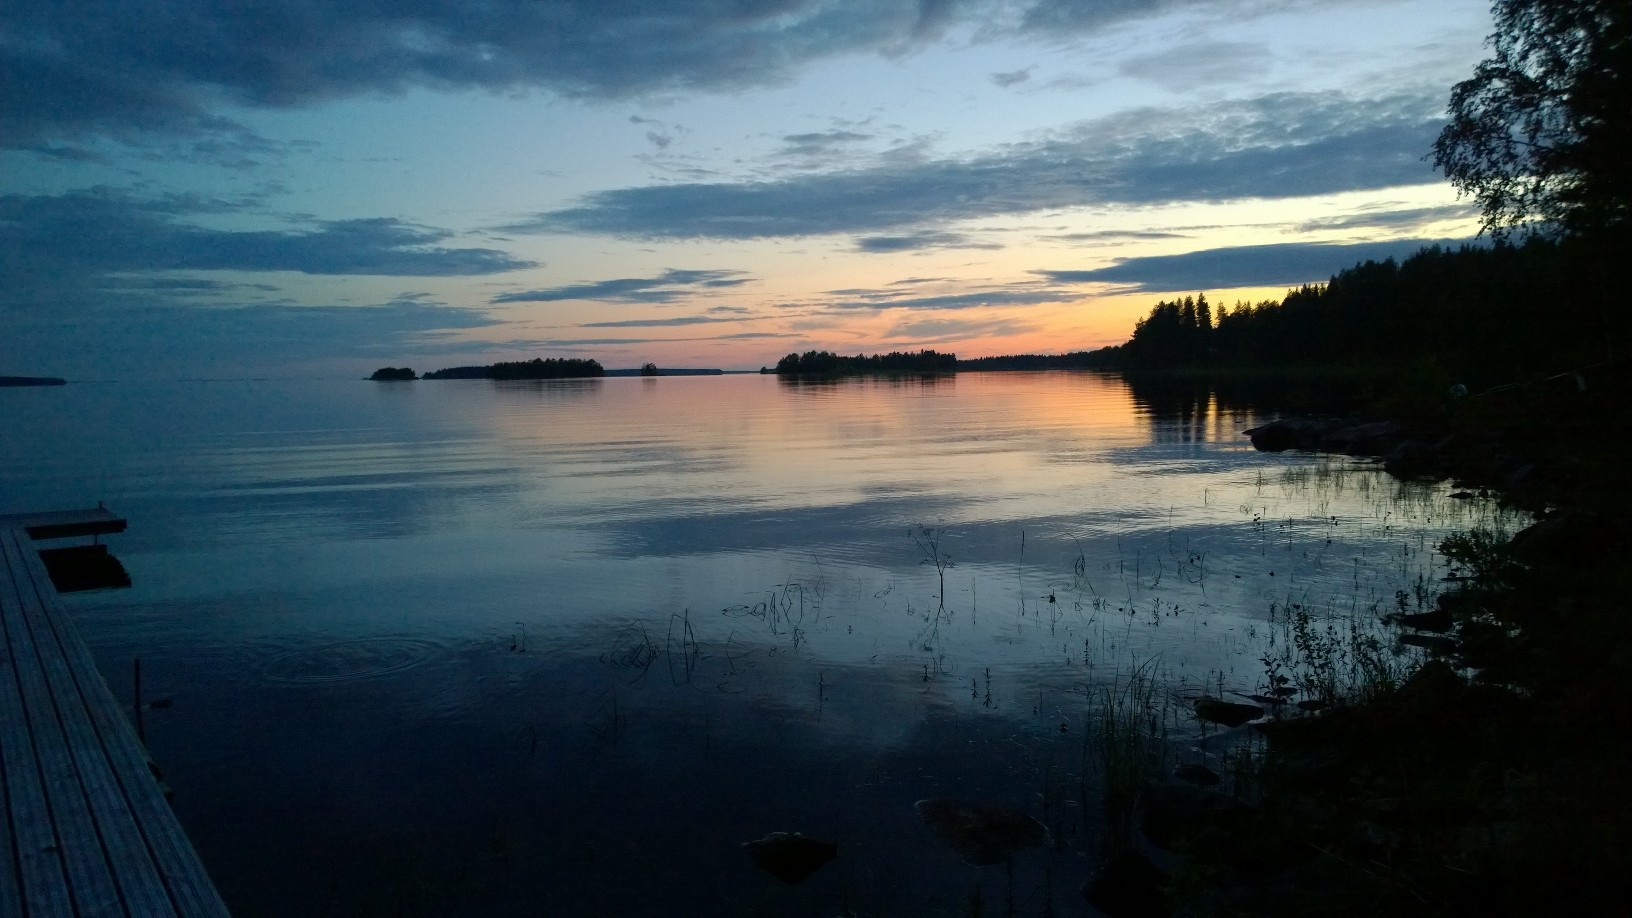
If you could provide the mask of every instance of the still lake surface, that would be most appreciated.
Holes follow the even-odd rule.
[[[797,385],[762,376],[527,382],[212,381],[0,390],[0,413],[23,438],[0,441],[0,512],[106,504],[131,522],[111,543],[135,586],[66,598],[115,693],[128,698],[132,659],[143,661],[147,742],[175,791],[174,806],[237,915],[504,914],[959,915],[978,888],[989,912],[1082,914],[1077,886],[1095,865],[1095,753],[1085,746],[1094,697],[1141,666],[1161,677],[1175,757],[1219,765],[1232,736],[1200,729],[1183,705],[1202,693],[1262,691],[1265,656],[1285,649],[1284,610],[1295,603],[1342,629],[1438,591],[1446,569],[1434,546],[1447,532],[1507,522],[1490,501],[1451,499],[1449,485],[1399,483],[1357,459],[1255,453],[1241,431],[1274,416],[1200,397],[1140,392],[1116,377],[1068,373],[1007,373]],[[935,796],[1001,803],[1044,819],[1061,844],[1016,855],[1012,868],[968,866],[917,820],[912,803]],[[778,830],[837,842],[841,856],[801,886],[787,888],[755,868],[739,844]]]

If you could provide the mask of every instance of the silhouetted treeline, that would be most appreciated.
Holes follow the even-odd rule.
[[[1059,355],[1041,355],[1029,354],[975,358],[958,360],[956,364],[958,371],[1023,370],[1078,369],[1100,368],[1105,365],[1101,358],[1096,357],[1097,351],[1078,351]]]
[[[399,368],[393,367],[382,367],[374,372],[369,379],[376,381],[410,381],[417,378],[412,368],[406,367]]]
[[[789,376],[878,375],[924,373],[951,373],[959,369],[955,354],[942,354],[932,350],[923,350],[915,353],[896,352],[880,355],[846,357],[830,352],[813,350],[801,354],[791,353],[779,360],[775,368],[775,374]]]
[[[1610,276],[1599,254],[1579,244],[1532,239],[1521,245],[1464,246],[1457,249],[1429,247],[1404,260],[1369,261],[1338,273],[1326,285],[1309,285],[1290,291],[1283,300],[1215,309],[1203,296],[1158,303],[1123,346],[1093,352],[1096,359],[1125,370],[1387,366],[1429,364],[1472,383],[1505,381],[1530,372],[1565,369],[1606,359],[1626,343],[1628,323],[1624,310],[1611,298]]]
[[[531,361],[501,362],[486,366],[467,366],[442,369],[424,374],[423,379],[490,379],[503,380],[605,377],[605,370],[597,360],[571,358],[535,358]]]

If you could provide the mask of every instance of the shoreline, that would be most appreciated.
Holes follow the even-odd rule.
[[[1134,901],[1196,914],[1526,914],[1612,911],[1625,863],[1617,840],[1632,816],[1622,772],[1632,752],[1616,687],[1632,654],[1632,626],[1624,618],[1614,576],[1630,539],[1612,436],[1628,409],[1616,404],[1613,366],[1592,386],[1573,373],[1565,386],[1506,387],[1483,396],[1415,406],[1412,421],[1285,417],[1244,432],[1261,452],[1293,450],[1370,458],[1396,479],[1453,481],[1464,499],[1493,499],[1532,512],[1536,522],[1514,534],[1472,531],[1440,543],[1451,570],[1432,605],[1390,615],[1400,643],[1427,651],[1407,677],[1319,713],[1281,713],[1249,727],[1264,743],[1252,780],[1225,793],[1152,780],[1138,804],[1144,840],[1177,860],[1171,874],[1158,871],[1132,846],[1083,892],[1112,906]]]

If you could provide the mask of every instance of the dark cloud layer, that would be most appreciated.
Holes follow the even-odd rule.
[[[609,190],[588,195],[577,206],[545,213],[503,228],[509,232],[592,233],[633,238],[696,238],[747,239],[878,232],[908,228],[918,232],[953,222],[1023,214],[1063,207],[1291,197],[1430,182],[1435,174],[1422,158],[1442,124],[1443,102],[1438,93],[1369,98],[1326,92],[1278,94],[1191,110],[1139,109],[1081,125],[1068,135],[966,159],[881,164],[873,168],[797,176],[777,181],[734,183],[681,183]]]
[[[194,306],[165,302],[122,302],[117,307],[96,308],[67,317],[43,310],[6,317],[6,333],[0,336],[0,364],[21,371],[82,379],[201,375],[286,374],[306,361],[348,359],[394,364],[402,355],[418,351],[450,331],[493,326],[497,322],[477,311],[448,306],[415,295],[376,306],[353,307],[264,304],[248,307]]]
[[[705,324],[736,323],[743,321],[742,317],[684,316],[660,319],[642,319],[609,321],[584,323],[577,327],[588,328],[641,328],[680,327]]]
[[[491,301],[496,304],[526,302],[554,302],[578,300],[622,303],[661,304],[693,296],[699,291],[716,290],[740,286],[751,280],[741,272],[726,270],[687,270],[669,269],[659,276],[651,278],[617,278],[598,282],[524,291],[496,296]]]
[[[539,87],[570,96],[608,98],[674,90],[739,88],[783,81],[808,61],[850,51],[899,49],[942,31],[963,4],[954,0],[641,0],[492,0],[394,0],[388,4],[347,0],[144,0],[91,4],[46,0],[9,0],[0,27],[0,144],[29,147],[43,139],[143,131],[200,132],[229,126],[213,113],[224,103],[284,109],[370,93],[400,93],[415,87],[511,91]]]
[[[1086,270],[1047,270],[1034,272],[1054,283],[1100,283],[1121,285],[1142,292],[1167,292],[1257,286],[1286,286],[1323,281],[1344,268],[1369,260],[1402,259],[1429,245],[1456,246],[1471,243],[1471,239],[1412,240],[1360,243],[1293,243],[1222,248],[1180,254],[1122,259],[1110,267]]]
[[[438,246],[453,234],[386,218],[314,222],[309,228],[285,231],[214,229],[185,221],[192,216],[230,214],[238,207],[228,202],[180,196],[144,199],[113,191],[94,190],[57,195],[0,195],[0,277],[7,278],[0,305],[14,305],[35,295],[105,283],[108,275],[120,272],[148,273],[187,270],[287,271],[316,275],[461,276],[498,273],[536,265],[493,249]]]
[[[220,115],[224,104],[285,109],[370,94],[400,94],[412,89],[514,91],[538,88],[571,97],[609,99],[685,90],[726,90],[786,82],[810,62],[856,52],[901,53],[961,22],[987,34],[1020,31],[1050,39],[1181,8],[1210,8],[1239,17],[1261,7],[1313,4],[1314,0],[938,0],[553,0],[395,0],[386,4],[359,0],[129,0],[97,4],[50,0],[9,0],[0,23],[0,146],[76,153],[41,141],[141,133],[197,134],[238,128]]]
[[[963,234],[938,231],[925,231],[898,235],[864,237],[857,240],[856,251],[874,254],[949,248],[965,248],[998,249],[1000,244],[982,242]]]

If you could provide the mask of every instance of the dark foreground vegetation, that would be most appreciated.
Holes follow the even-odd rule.
[[[1632,660],[1632,621],[1624,572],[1632,541],[1626,446],[1632,419],[1628,396],[1628,321],[1616,284],[1632,239],[1632,172],[1622,151],[1632,135],[1632,6],[1622,0],[1495,0],[1491,57],[1451,93],[1450,118],[1431,155],[1455,186],[1478,201],[1495,244],[1362,265],[1277,302],[1216,311],[1200,297],[1159,304],[1125,345],[1101,354],[1140,388],[1169,397],[1184,384],[1228,384],[1250,376],[1355,381],[1347,417],[1290,419],[1252,431],[1258,448],[1335,451],[1375,457],[1399,477],[1455,480],[1465,499],[1506,501],[1534,512],[1538,521],[1515,534],[1476,530],[1445,539],[1446,581],[1398,602],[1400,642],[1425,650],[1426,660],[1401,673],[1369,665],[1366,653],[1348,655],[1356,688],[1312,714],[1272,703],[1254,730],[1266,740],[1256,769],[1238,776],[1231,793],[1195,789],[1147,774],[1125,798],[1137,815],[1086,894],[1111,915],[1564,915],[1625,913],[1632,819],[1632,714],[1624,685]],[[1158,871],[1145,856],[1149,844],[1175,856],[1173,870]],[[1298,650],[1329,666],[1331,647],[1315,640]],[[1196,709],[1205,720],[1235,713]]]
[[[1397,599],[1395,640],[1424,653],[1421,661],[1401,669],[1386,649],[1354,647],[1318,634],[1298,646],[1299,662],[1314,672],[1343,670],[1349,689],[1313,712],[1274,702],[1275,685],[1266,683],[1262,719],[1245,729],[1258,737],[1256,768],[1238,771],[1229,791],[1193,788],[1153,771],[1140,780],[1129,831],[1101,885],[1148,886],[1109,909],[1114,914],[1299,915],[1485,915],[1608,914],[1624,911],[1619,881],[1632,861],[1624,827],[1632,824],[1632,791],[1624,770],[1632,758],[1632,711],[1625,702],[1624,678],[1632,658],[1632,627],[1621,569],[1632,546],[1621,444],[1603,432],[1629,429],[1624,373],[1598,369],[1582,390],[1573,379],[1518,386],[1433,406],[1434,421],[1408,422],[1299,417],[1253,430],[1253,442],[1263,450],[1317,450],[1375,457],[1400,478],[1454,480],[1464,500],[1501,500],[1531,509],[1539,519],[1516,534],[1476,529],[1444,540],[1445,580]],[[1148,843],[1168,852],[1170,872],[1157,871],[1137,852]],[[1201,718],[1222,722],[1224,714],[1198,709]]]

